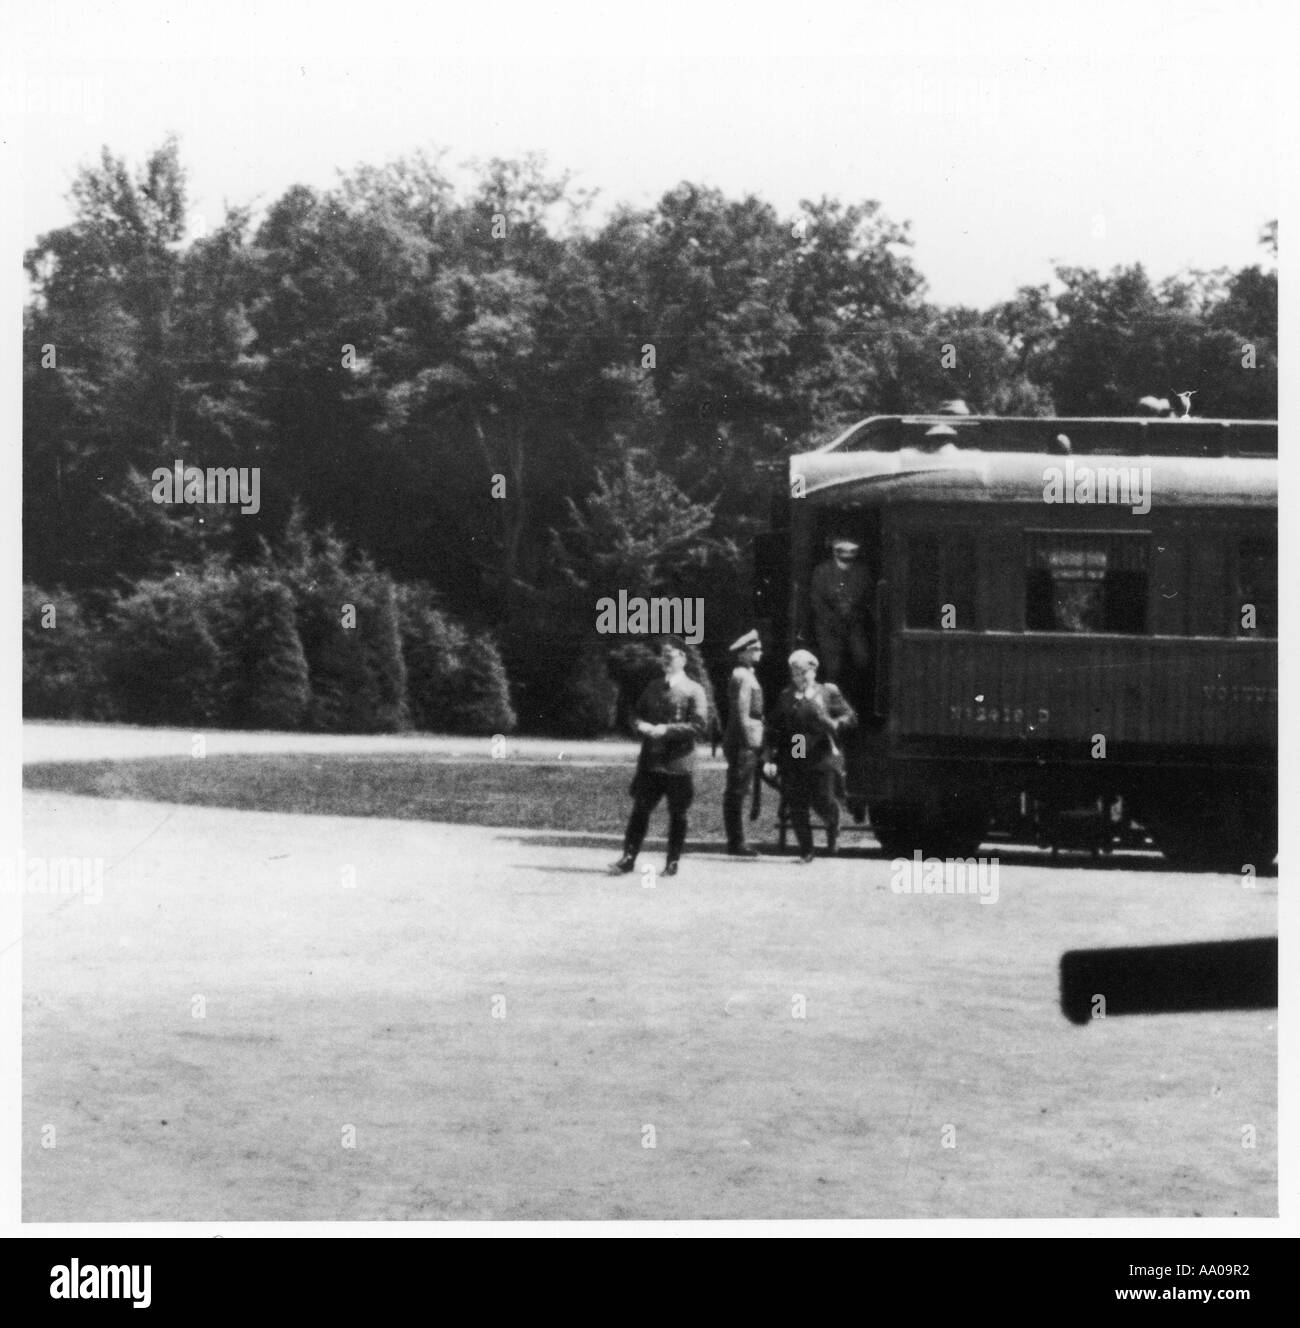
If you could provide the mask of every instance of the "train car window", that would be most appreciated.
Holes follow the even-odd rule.
[[[908,575],[906,605],[906,624],[909,628],[974,630],[976,626],[976,555],[973,537],[962,534],[926,534],[912,536],[908,542]]]
[[[1251,537],[1240,540],[1237,551],[1235,603],[1232,607],[1237,635],[1277,637],[1278,564],[1276,538]]]
[[[1108,534],[1065,534],[1058,532],[1027,532],[1025,624],[1028,631],[1083,633],[1143,634],[1147,631],[1148,589],[1148,548],[1146,535]]]

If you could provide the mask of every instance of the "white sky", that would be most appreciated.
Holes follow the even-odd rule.
[[[66,192],[78,165],[94,160],[102,143],[137,164],[172,129],[180,136],[196,211],[214,220],[224,202],[268,204],[293,182],[329,186],[340,168],[384,161],[424,145],[450,148],[448,161],[540,150],[606,202],[649,203],[681,179],[760,194],[786,213],[803,197],[877,198],[890,218],[912,221],[916,260],[936,301],[986,305],[1049,276],[1055,261],[1101,267],[1141,260],[1156,277],[1188,266],[1239,266],[1261,260],[1257,232],[1276,213],[1277,112],[1271,63],[1284,38],[1273,0],[1132,0],[1081,5],[877,0],[840,6],[792,0],[773,6],[691,3],[471,5],[449,14],[435,3],[214,4],[193,10],[170,4],[57,0],[18,19],[25,65],[4,79],[0,113],[23,133],[23,241],[67,220]]]

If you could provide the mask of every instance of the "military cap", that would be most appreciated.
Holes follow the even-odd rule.
[[[761,646],[761,640],[756,630],[751,630],[740,637],[727,648],[732,653],[737,653],[754,646]]]

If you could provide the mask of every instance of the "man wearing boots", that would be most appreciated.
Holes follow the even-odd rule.
[[[636,772],[629,791],[634,801],[625,836],[623,854],[612,868],[618,874],[633,871],[653,811],[661,799],[667,798],[669,817],[667,860],[663,874],[675,876],[687,833],[687,811],[694,797],[693,777],[696,742],[706,738],[709,706],[704,688],[685,674],[687,648],[681,637],[665,637],[659,653],[664,676],[647,687],[636,704],[633,727],[643,741]]]
[[[727,772],[723,801],[723,817],[727,840],[727,852],[734,857],[753,858],[758,856],[757,850],[745,843],[744,806],[756,778],[763,744],[763,694],[754,669],[762,657],[761,641],[756,631],[749,631],[729,647],[735,663],[728,685],[729,706],[722,746],[727,763]]]

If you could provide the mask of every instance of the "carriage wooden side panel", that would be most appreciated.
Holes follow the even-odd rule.
[[[940,738],[980,739],[995,757],[999,748],[1023,757],[1025,746],[1068,745],[1080,761],[1090,760],[1094,735],[1103,734],[1110,750],[1135,744],[1188,749],[1189,755],[1213,748],[1265,751],[1277,741],[1277,652],[1272,642],[1242,639],[1021,636],[942,631],[900,633],[894,644],[894,726],[900,740]]]

